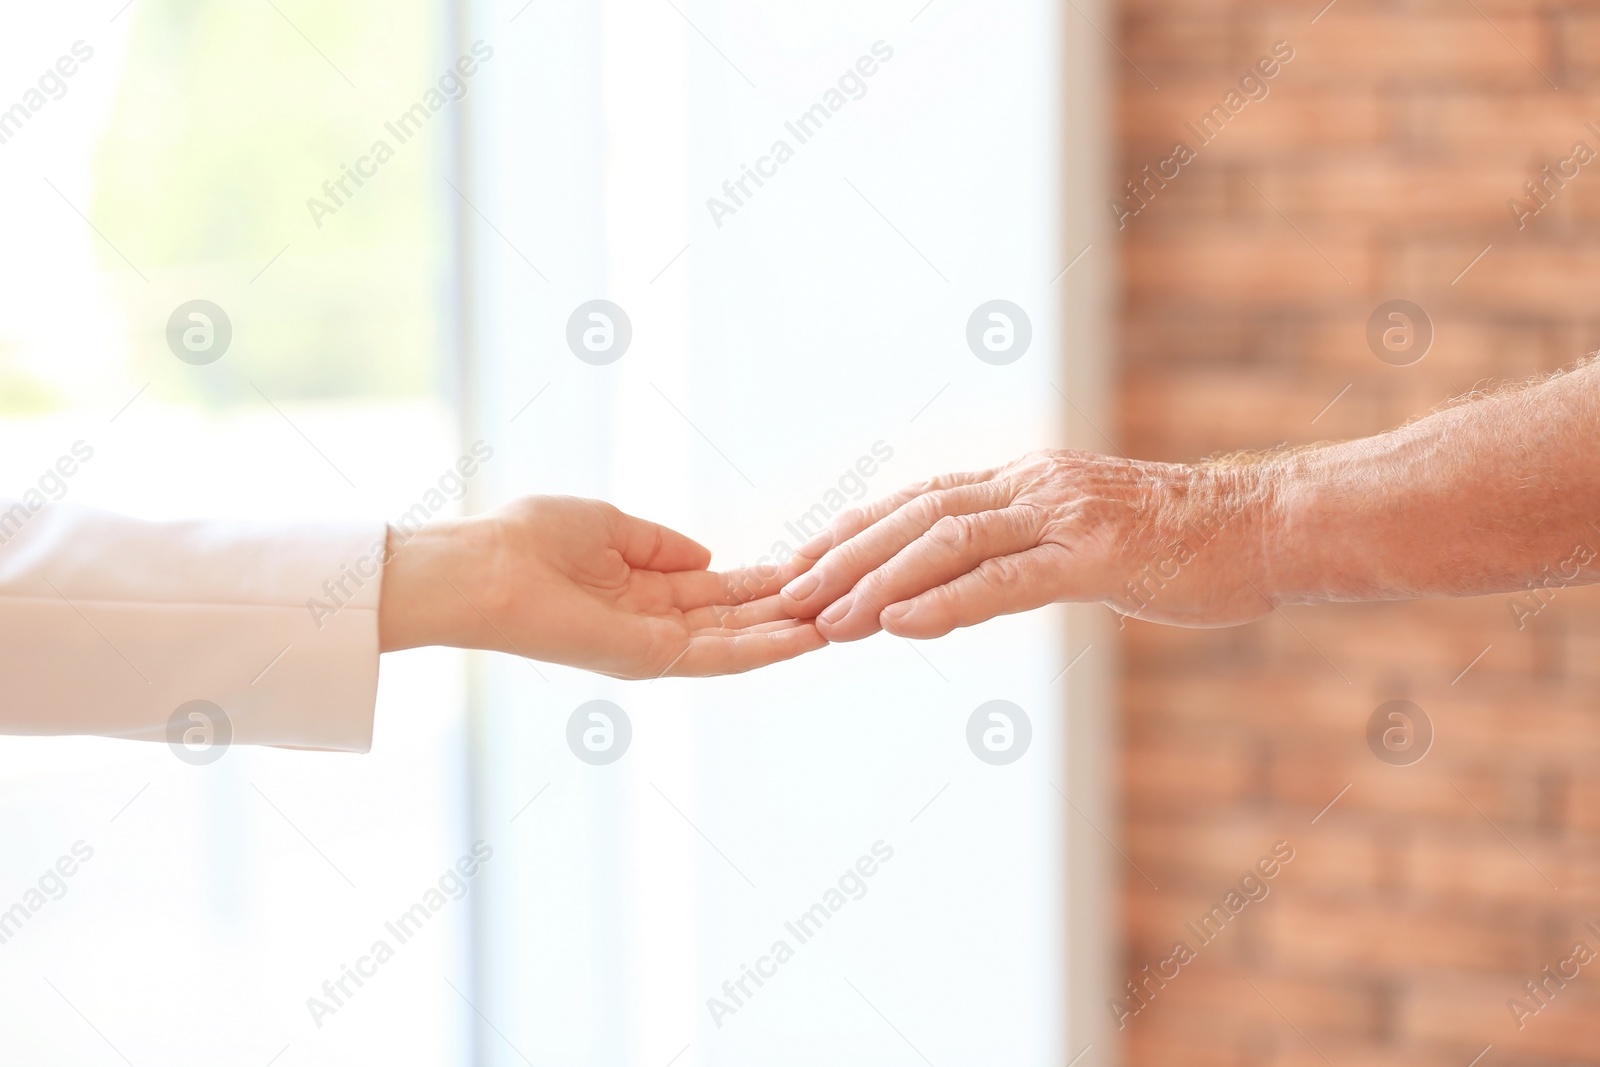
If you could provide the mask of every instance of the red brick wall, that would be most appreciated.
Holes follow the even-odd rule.
[[[1184,940],[1196,954],[1124,1024],[1122,1049],[1130,1065],[1466,1065],[1492,1044],[1479,1066],[1600,1063],[1600,957],[1519,1026],[1506,1003],[1543,969],[1566,960],[1579,940],[1600,954],[1600,867],[1600,596],[1564,589],[1519,631],[1507,596],[1419,604],[1297,608],[1241,629],[1193,631],[1129,622],[1123,636],[1123,979],[1136,979]],[[1119,13],[1120,186],[1186,143],[1197,155],[1124,222],[1120,382],[1121,447],[1136,457],[1189,460],[1219,451],[1367,435],[1408,419],[1482,383],[1559,369],[1600,345],[1600,159],[1584,167],[1519,231],[1506,202],[1582,141],[1599,153],[1600,43],[1600,8],[1568,2],[1338,0],[1312,24],[1323,0],[1124,0]],[[1409,298],[1428,312],[1436,335],[1425,358],[1409,367],[1380,362],[1366,344],[1367,318],[1381,301]],[[1380,762],[1365,739],[1369,715],[1390,698],[1414,700],[1434,723],[1432,750],[1409,767]],[[1296,855],[1208,946],[1187,929],[1280,840]],[[1187,130],[1281,39],[1295,55],[1208,145]]]

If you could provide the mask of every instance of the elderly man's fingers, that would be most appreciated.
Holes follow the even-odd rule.
[[[866,505],[842,511],[828,527],[800,547],[797,556],[814,562],[831,548],[843,543],[892,513],[911,500],[927,494],[990,480],[1001,468],[992,468],[985,470],[951,473],[911,484]]]
[[[831,641],[858,640],[878,631],[880,614],[887,605],[904,602],[968,573],[988,560],[1025,551],[1038,545],[1043,515],[1035,508],[1015,506],[996,510],[946,516],[884,564],[861,579],[851,591],[821,613],[817,620],[819,631]]]
[[[869,527],[828,551],[809,571],[785,586],[781,594],[788,603],[791,614],[799,618],[813,617],[850,591],[864,576],[876,570],[945,517],[995,509],[1008,503],[1009,489],[991,480],[931,492],[915,497]]]
[[[727,635],[709,634],[692,636],[680,655],[661,672],[662,676],[706,676],[739,673],[792,658],[823,647],[828,644],[811,622],[790,621]]]
[[[911,599],[886,606],[879,617],[883,629],[898,636],[925,640],[942,636],[957,628],[974,625],[1000,615],[1030,610],[1060,600],[1062,558],[1063,550],[1057,545],[1044,545],[1011,555],[990,558],[971,571]]]

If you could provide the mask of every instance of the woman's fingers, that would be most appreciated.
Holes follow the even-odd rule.
[[[710,564],[710,550],[677,531],[611,508],[611,527],[612,543],[630,567],[663,572],[702,570]]]
[[[1060,599],[1061,575],[1068,562],[1064,557],[1066,550],[1052,543],[1018,553],[990,558],[974,569],[946,583],[903,601],[886,606],[879,616],[883,629],[898,636],[919,639],[939,638],[957,628],[974,625],[994,617],[1038,608]]]
[[[732,606],[775,595],[782,585],[801,572],[793,562],[780,565],[759,565],[722,572],[700,570],[669,573],[659,576],[664,583],[671,605],[686,613],[707,606]]]
[[[793,621],[779,597],[775,594],[741,604],[728,605],[714,604],[694,608],[684,612],[684,621],[692,632],[707,630],[737,630],[758,625],[782,621]]]
[[[827,645],[812,623],[784,617],[760,622],[728,618],[721,627],[708,615],[708,625],[689,630],[685,618],[606,611],[589,618],[574,618],[564,646],[556,648],[553,655],[535,657],[625,679],[649,679],[667,676],[704,676],[740,672],[797,656]],[[527,654],[513,646],[505,651]]]
[[[785,622],[763,625],[747,631],[730,634],[699,634],[691,637],[680,655],[663,669],[660,676],[703,676],[739,673],[792,658],[825,646],[827,642],[812,623],[789,620]]]
[[[964,515],[1003,507],[1009,490],[992,480],[928,492],[910,499],[867,528],[832,548],[806,572],[784,587],[782,593],[792,615],[798,618],[814,617],[854,588],[865,575],[873,572],[947,516]]]
[[[818,621],[819,632],[833,641],[858,640],[880,629],[879,616],[885,607],[908,600],[954,580],[995,557],[1006,557],[1038,545],[1043,517],[1036,508],[1010,507],[971,514],[957,514],[940,518],[930,529],[855,584],[854,588],[820,614]]]
[[[690,637],[731,637],[781,631],[809,625],[807,621],[785,618],[742,626],[709,626],[692,631]]]
[[[714,573],[720,587],[720,594],[714,603],[741,603],[775,594],[787,583],[805,571],[814,561],[795,555],[782,564],[760,564]]]

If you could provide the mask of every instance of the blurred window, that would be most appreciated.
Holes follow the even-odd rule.
[[[0,39],[0,490],[18,494],[79,440],[94,451],[60,498],[148,517],[395,518],[435,485],[461,448],[448,383],[449,215],[442,175],[454,122],[445,108],[358,186],[344,176],[390,134],[385,126],[424,96],[449,62],[435,0],[222,4],[118,0],[98,5],[10,5]],[[339,981],[470,847],[466,817],[461,656],[429,650],[385,659],[375,753],[366,758],[237,747],[209,766],[187,766],[162,745],[75,738],[0,738],[0,912],[23,898],[63,856],[90,855],[67,880],[45,879],[46,904],[0,943],[0,1061],[73,1065],[116,1060],[108,1045],[134,1064],[452,1063],[468,1057],[470,1010],[445,979],[470,994],[470,902],[452,901],[370,978],[334,1003],[322,983]],[[215,362],[184,362],[168,344],[169,318],[197,299],[223,310],[203,325],[228,344]],[[336,211],[312,212],[309,199],[331,200],[325,182],[336,187]],[[335,1007],[313,1017],[312,996]]]

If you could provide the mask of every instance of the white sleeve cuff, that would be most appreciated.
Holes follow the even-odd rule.
[[[35,510],[23,503],[0,499],[0,653],[6,682],[0,689],[0,732],[27,734],[93,734],[166,742],[176,710],[192,701],[206,701],[222,710],[232,742],[363,752],[371,746],[378,666],[377,615],[386,529],[382,523],[284,524],[217,522],[150,523],[64,504]]]

